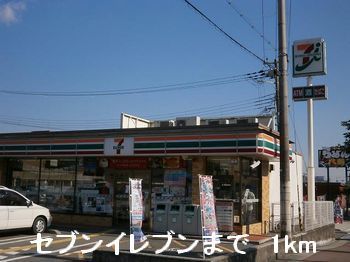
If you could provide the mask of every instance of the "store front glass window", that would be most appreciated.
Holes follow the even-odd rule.
[[[9,159],[9,168],[12,175],[12,183],[11,187],[15,190],[21,193],[34,202],[38,202],[39,183],[39,179],[40,159]]]
[[[75,179],[76,159],[42,159],[41,164],[40,189],[39,200],[39,204],[44,206],[56,212],[72,212],[74,207],[74,195]]]
[[[183,203],[191,203],[192,189],[192,160],[185,160],[180,157],[175,156],[173,157],[165,157],[161,158],[155,157],[150,160],[150,164],[152,169],[152,209],[158,204]]]
[[[98,215],[112,215],[113,211],[113,180],[111,175],[107,168],[108,166],[108,159],[104,158],[88,157],[84,158],[79,158],[77,165],[77,176],[76,199],[76,213]]]
[[[242,224],[246,225],[261,222],[261,165],[253,169],[249,166],[253,163],[253,160],[245,158],[241,158],[241,170],[242,178],[241,176],[242,194],[241,206],[242,216]]]
[[[217,199],[234,199],[236,194],[235,195],[237,189],[239,193],[239,188],[235,189],[234,173],[232,167],[231,158],[220,158],[208,157],[207,162],[207,174],[213,176],[213,180],[214,194]]]

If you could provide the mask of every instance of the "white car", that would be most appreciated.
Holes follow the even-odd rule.
[[[51,225],[52,219],[49,209],[36,204],[21,194],[14,190],[7,188],[3,186],[0,186],[0,230],[21,229],[31,228],[34,234],[45,232],[47,228]]]

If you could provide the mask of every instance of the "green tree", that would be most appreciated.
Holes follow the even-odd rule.
[[[346,152],[350,153],[350,120],[346,120],[348,121],[343,121],[342,120],[341,125],[346,128],[346,132],[344,133],[343,134],[345,138],[345,140],[344,144]],[[347,181],[346,185],[345,186],[345,193],[347,197],[347,206],[345,214],[349,217],[350,196],[350,181]],[[348,162],[347,160],[346,162]]]
[[[344,144],[347,152],[350,152],[350,120],[346,120],[348,121],[343,121],[342,120],[341,125],[346,128],[346,132],[343,134],[345,138],[345,140]]]

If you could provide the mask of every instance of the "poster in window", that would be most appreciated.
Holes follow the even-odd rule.
[[[103,176],[103,168],[100,168],[98,164],[98,159],[96,158],[84,158],[83,163],[84,172],[83,173],[84,176]]]
[[[169,189],[169,193],[170,193],[175,196],[185,196],[186,186],[186,181],[187,175],[186,170],[166,170],[164,173],[164,187]]]

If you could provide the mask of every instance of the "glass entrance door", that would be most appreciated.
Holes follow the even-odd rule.
[[[129,178],[133,178],[142,179],[142,187],[143,199],[144,215],[143,228],[147,228],[149,223],[150,213],[150,186],[151,174],[150,170],[115,170],[114,175],[115,179],[114,180],[114,204],[114,224],[120,226],[125,226],[129,225]]]

